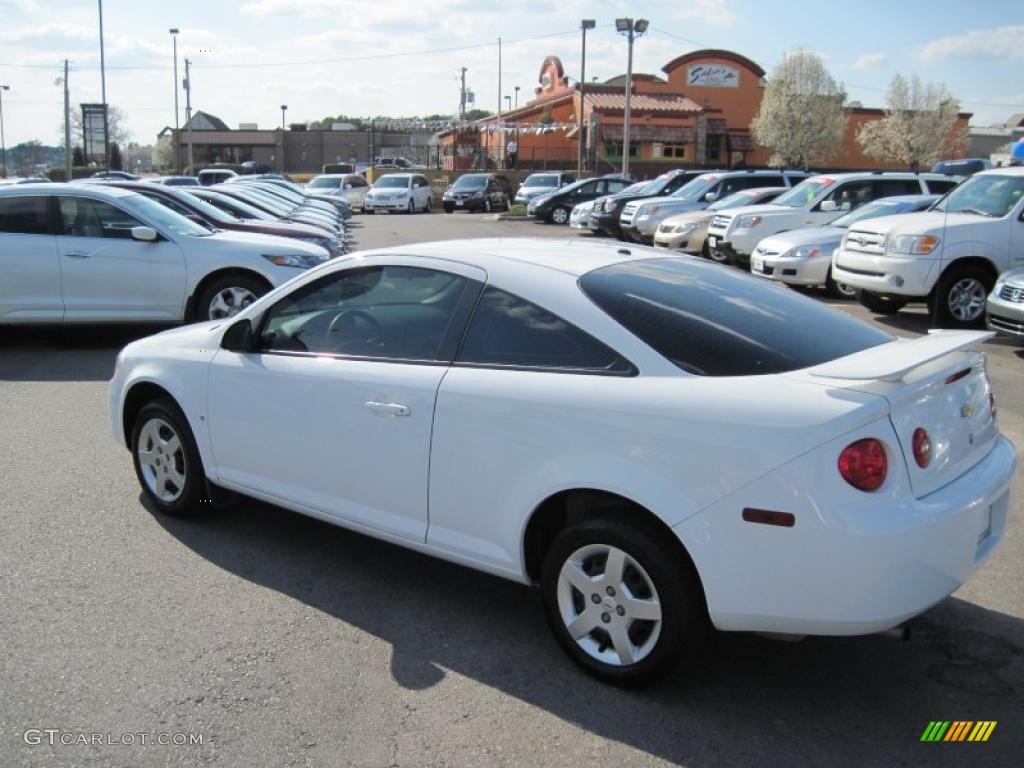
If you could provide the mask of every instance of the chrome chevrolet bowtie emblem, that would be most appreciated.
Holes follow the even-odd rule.
[[[970,404],[966,404],[962,406],[960,413],[961,417],[965,419],[969,419],[973,414],[973,408]]]

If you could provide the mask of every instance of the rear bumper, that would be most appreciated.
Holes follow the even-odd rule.
[[[841,484],[834,466],[835,451],[850,441],[846,438],[802,458],[677,525],[675,530],[692,556],[702,579],[711,618],[718,629],[826,635],[856,635],[886,630],[920,614],[955,591],[991,556],[1004,535],[1010,506],[1010,490],[1017,462],[1015,448],[1001,436],[985,458],[950,484],[922,498],[913,498],[910,492],[866,494],[839,487],[830,490],[828,474]],[[790,528],[744,523],[740,511],[747,506],[794,512],[797,524]]]

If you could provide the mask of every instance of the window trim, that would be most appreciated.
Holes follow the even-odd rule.
[[[477,301],[483,290],[483,283],[468,276],[429,267],[389,264],[363,265],[335,271],[299,286],[286,296],[282,297],[262,313],[253,335],[259,345],[272,310],[295,293],[336,277],[374,269],[384,269],[390,266],[439,272],[463,279],[466,284],[439,345],[437,359],[433,360],[412,358],[383,357],[297,350],[275,350],[258,347],[249,354],[312,358],[321,358],[398,364],[435,365],[450,366],[459,350]]]
[[[639,370],[632,361],[613,347],[582,328],[536,302],[524,298],[513,292],[499,287],[488,281],[486,284],[480,284],[480,290],[474,301],[472,312],[466,323],[452,362],[450,367],[477,369],[583,375],[609,376],[623,378],[631,378],[639,375]],[[584,335],[602,345],[618,356],[626,364],[628,371],[612,371],[605,369],[581,368],[569,368],[553,366],[547,366],[465,362],[459,360],[469,329],[479,310],[479,304],[487,288],[493,288],[524,302],[531,304],[552,315]]]

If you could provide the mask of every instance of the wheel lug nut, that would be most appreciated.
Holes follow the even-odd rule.
[[[611,618],[609,614],[606,612],[601,614],[601,619],[603,623],[609,623]]]
[[[601,600],[600,596],[596,593],[595,592],[592,596],[592,602],[596,604],[601,602]]]
[[[616,612],[619,616],[623,616],[625,615],[625,611],[624,607],[620,605],[616,607]]]
[[[615,594],[615,589],[610,586],[606,588],[606,593],[610,596],[614,596]]]

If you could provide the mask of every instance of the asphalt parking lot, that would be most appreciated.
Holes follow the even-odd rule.
[[[1024,747],[1024,540],[1020,474],[1007,535],[995,557],[957,594],[912,622],[908,643],[880,636],[783,642],[747,635],[719,635],[705,655],[649,690],[626,692],[596,683],[569,663],[548,633],[538,593],[259,503],[245,502],[192,521],[159,518],[143,506],[129,456],[108,434],[106,386],[119,347],[148,330],[122,328],[0,331],[0,766],[604,766],[802,766],[1019,765]],[[357,216],[353,234],[358,248],[477,236],[589,237],[562,228],[465,214]],[[997,340],[986,344],[1003,432],[1024,447],[1024,347]],[[998,724],[987,743],[920,743],[931,720],[996,720]],[[848,302],[832,304],[906,336],[926,332],[924,309],[878,319]],[[199,734],[202,745],[142,745],[139,734]],[[27,730],[58,729],[57,743],[28,743]],[[60,734],[102,734],[102,743],[60,744]]]

